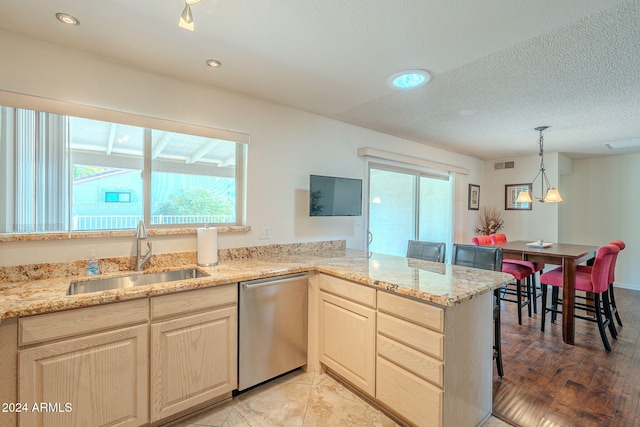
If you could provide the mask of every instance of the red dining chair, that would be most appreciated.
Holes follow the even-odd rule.
[[[615,275],[615,271],[617,260],[618,254],[615,255],[612,261],[611,269],[611,273],[609,277],[609,284],[608,289],[611,308],[612,313],[615,317],[619,326],[623,326],[617,307],[615,299],[614,290]],[[625,250],[626,246],[624,242],[620,240],[615,240],[611,243],[619,247],[620,251]]]
[[[537,303],[538,295],[537,291],[538,287],[536,277],[537,279],[537,272],[544,270],[545,264],[543,263],[534,263],[529,261],[510,259],[504,259],[503,262],[511,263],[516,264],[523,265],[530,268],[534,273],[527,279],[532,281],[529,286],[531,287],[531,294],[533,309],[533,313],[537,313]],[[493,245],[507,242],[506,234],[500,233],[496,233],[489,236]]]
[[[515,290],[507,286],[503,286],[500,290],[500,300],[504,301],[517,303],[518,324],[522,326],[522,308],[528,306],[528,314],[530,318],[532,314],[530,282],[526,279],[534,273],[531,268],[521,265],[513,263],[505,263],[503,259],[501,271],[512,275],[516,281]],[[492,246],[491,236],[481,235],[472,237],[472,243],[477,246]],[[524,295],[522,290],[523,280],[525,280],[525,291]],[[515,295],[515,299],[508,298],[504,295]]]
[[[478,235],[480,236],[476,236],[472,237],[472,243],[477,246],[491,246],[494,244],[493,243],[490,236],[488,235]]]
[[[612,315],[615,315],[616,320],[619,326],[623,326],[618,311],[615,299],[614,289],[615,275],[615,269],[617,261],[618,253],[613,256],[609,277],[609,281],[608,288],[609,297],[611,308]],[[624,250],[626,246],[624,242],[620,240],[615,240],[609,243],[619,247],[620,251]],[[584,266],[580,265],[576,267],[578,271],[582,271],[591,272],[593,266]]]
[[[576,271],[575,288],[577,290],[593,293],[593,303],[575,303],[575,309],[595,313],[595,317],[574,314],[574,317],[597,323],[600,335],[606,350],[612,351],[605,330],[612,322],[608,289],[609,276],[613,258],[620,250],[618,246],[610,244],[599,248],[596,254],[595,260],[590,272],[583,269]],[[546,312],[561,313],[557,308],[558,296],[558,289],[563,286],[563,272],[561,266],[541,275],[543,310],[541,324],[541,332],[545,330]],[[548,291],[546,285],[552,285],[553,289],[551,307],[546,305]],[[614,338],[614,332],[609,328]]]

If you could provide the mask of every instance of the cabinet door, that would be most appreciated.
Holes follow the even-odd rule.
[[[357,387],[371,396],[375,396],[375,310],[366,307],[324,292],[320,292],[320,361]]]
[[[152,422],[159,420],[237,389],[237,312],[235,306],[157,323],[151,325],[151,360]]]
[[[148,326],[145,324],[32,348],[19,352],[19,401],[29,403],[28,411],[19,414],[19,426],[63,426],[138,426],[148,423]]]

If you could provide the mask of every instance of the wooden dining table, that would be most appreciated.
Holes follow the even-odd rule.
[[[523,260],[538,263],[550,264],[562,266],[563,270],[562,326],[563,341],[573,346],[575,333],[574,310],[576,265],[593,260],[599,247],[595,246],[560,243],[553,243],[547,247],[533,247],[526,245],[536,242],[526,241],[511,241],[494,245],[503,249],[503,258]]]

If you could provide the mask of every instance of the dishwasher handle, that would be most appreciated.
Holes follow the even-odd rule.
[[[264,279],[253,281],[241,282],[242,290],[249,290],[269,286],[280,284],[284,282],[290,281],[293,279],[298,279],[308,277],[308,275],[304,274],[300,274],[296,275],[288,276],[272,280],[268,279]]]

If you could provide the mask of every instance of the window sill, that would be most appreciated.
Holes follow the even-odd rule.
[[[59,240],[82,239],[102,238],[123,237],[135,237],[136,233],[136,229],[130,229],[126,230],[90,231],[59,232],[61,233],[12,233],[0,234],[0,242],[13,242],[36,241]],[[147,232],[149,236],[179,235],[197,234],[197,227],[186,227],[184,228],[148,228]],[[251,231],[251,226],[223,226],[217,228],[219,233],[238,232],[246,232]]]

